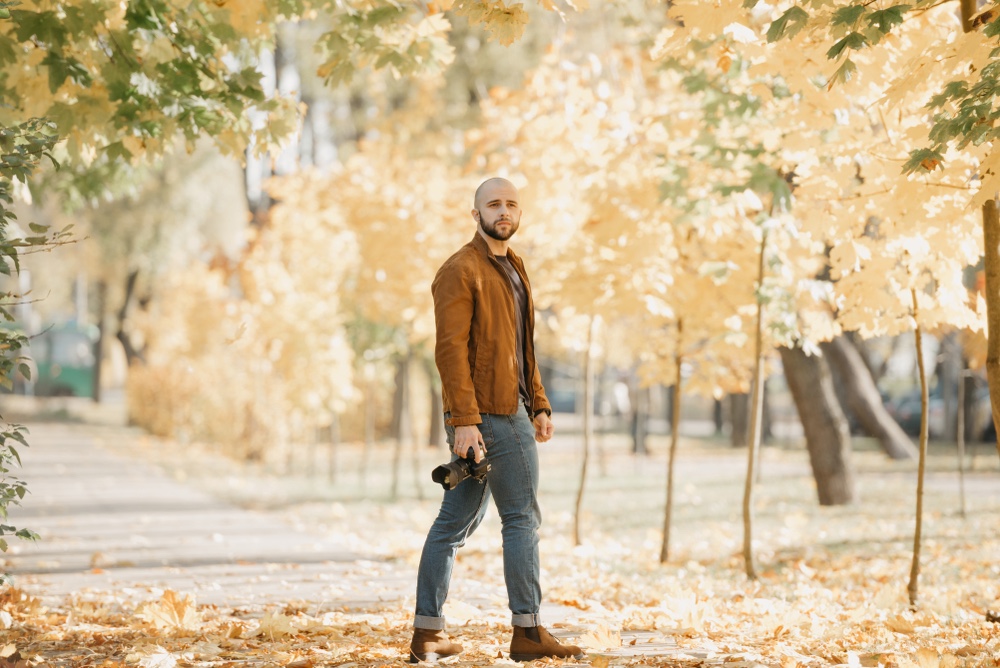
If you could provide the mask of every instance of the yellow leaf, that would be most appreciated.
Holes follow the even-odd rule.
[[[195,630],[202,622],[201,616],[196,612],[193,598],[187,595],[180,597],[173,590],[167,590],[158,602],[145,604],[138,613],[139,617],[160,629],[182,629]]]
[[[621,640],[620,631],[612,629],[606,626],[600,626],[580,637],[580,645],[592,650],[603,650],[616,649],[621,647]]]
[[[508,46],[519,39],[523,34],[529,19],[527,14],[523,9],[523,5],[519,3],[506,7],[501,0],[486,19],[486,27],[498,41],[501,45]]]
[[[294,633],[295,630],[292,624],[293,618],[280,613],[268,613],[261,621],[253,636],[265,636],[272,641],[277,638]]]
[[[917,663],[920,668],[940,668],[939,654],[934,650],[923,648],[917,651],[916,656]]]
[[[607,656],[601,655],[594,655],[590,661],[590,665],[594,668],[607,668],[610,664],[611,658]]]
[[[162,647],[157,647],[155,652],[141,659],[138,664],[142,668],[174,668],[177,664],[177,659],[168,651]]]
[[[972,198],[971,207],[975,209],[980,208],[985,201],[992,199],[1000,189],[1000,150],[992,149],[989,154],[982,162],[979,168],[980,188],[976,195]]]
[[[885,625],[892,631],[905,634],[912,634],[915,630],[913,624],[904,618],[897,616],[891,616],[886,619]]]
[[[11,643],[4,646],[0,651],[0,658],[6,658],[12,656],[16,651],[16,644]]]

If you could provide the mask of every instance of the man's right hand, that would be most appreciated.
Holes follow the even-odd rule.
[[[486,452],[484,440],[480,431],[476,425],[455,426],[455,445],[453,451],[460,457],[467,458],[471,449],[475,462],[478,463],[485,457]]]

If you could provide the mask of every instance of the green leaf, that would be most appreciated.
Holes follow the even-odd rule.
[[[28,529],[20,529],[14,534],[18,537],[25,540],[35,541],[39,540],[39,535],[36,533]]]
[[[29,228],[32,232],[39,233],[45,233],[49,228],[49,226],[44,225],[36,223],[29,223]]]
[[[792,38],[800,31],[804,28],[809,18],[809,14],[801,8],[797,6],[793,6],[785,12],[772,23],[767,32],[767,42],[772,43],[784,37]]]
[[[830,59],[834,59],[840,56],[846,49],[859,50],[868,44],[867,39],[860,33],[856,32],[852,32],[834,44],[828,51],[826,55]]]
[[[846,58],[837,70],[833,74],[827,85],[827,90],[832,89],[835,85],[847,83],[853,77],[857,70],[856,66],[850,58]]]
[[[119,141],[107,145],[104,149],[107,154],[109,159],[113,160],[117,158],[121,158],[127,162],[132,159],[132,153],[124,146],[123,142]]]
[[[831,22],[831,26],[842,26],[853,27],[865,12],[867,8],[863,5],[851,5],[839,9],[832,15]]]
[[[25,10],[11,10],[11,18],[16,27],[14,32],[19,42],[27,42],[34,39],[51,47],[61,48],[66,43],[67,33],[66,29],[58,15],[53,11],[36,12]]]
[[[27,380],[31,381],[31,373],[30,368],[26,363],[22,363],[18,365],[18,369],[22,376]]]
[[[908,160],[904,165],[902,170],[904,174],[915,173],[928,173],[942,166],[944,160],[941,152],[935,149],[923,148],[912,151]]]
[[[904,19],[902,15],[911,9],[911,5],[898,5],[882,10],[876,10],[866,17],[869,27],[877,27],[884,35],[891,31],[893,26],[902,24]]]

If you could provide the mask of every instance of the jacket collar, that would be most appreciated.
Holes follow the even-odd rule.
[[[487,242],[479,232],[478,226],[471,244],[471,245],[485,255],[487,259],[491,259],[494,256]],[[520,262],[520,259],[510,246],[508,247],[507,258]]]

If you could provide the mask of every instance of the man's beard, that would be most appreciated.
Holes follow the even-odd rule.
[[[505,233],[501,232],[497,226],[497,221],[488,225],[485,222],[481,212],[479,212],[480,226],[487,235],[492,238],[499,241],[506,241],[510,239],[517,230],[519,225],[513,221],[501,221],[509,223],[509,230]]]

